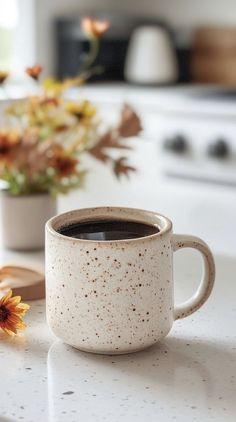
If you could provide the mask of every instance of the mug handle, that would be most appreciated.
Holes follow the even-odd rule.
[[[172,238],[172,246],[174,252],[180,249],[185,248],[192,248],[198,250],[202,254],[204,267],[203,270],[203,276],[199,286],[195,294],[189,299],[182,304],[178,305],[174,308],[174,320],[178,319],[183,318],[191,314],[197,310],[205,303],[209,296],[212,290],[214,284],[215,276],[215,265],[213,256],[209,248],[205,242],[201,239],[197,237],[189,235],[184,235],[174,234]]]

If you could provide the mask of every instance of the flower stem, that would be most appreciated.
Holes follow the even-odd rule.
[[[82,71],[84,71],[88,69],[95,61],[97,57],[99,50],[99,38],[97,37],[94,37],[90,38],[90,48],[86,58],[84,62],[82,67]]]

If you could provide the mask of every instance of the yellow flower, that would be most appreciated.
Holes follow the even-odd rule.
[[[0,299],[0,328],[9,335],[16,334],[18,330],[24,329],[26,326],[22,319],[26,312],[29,308],[29,305],[20,302],[22,297],[18,296],[12,297],[12,289],[7,294]]]
[[[64,89],[68,89],[75,86],[81,86],[85,82],[83,78],[81,76],[77,76],[73,78],[68,78],[63,81],[63,83]]]
[[[9,76],[9,72],[5,71],[1,71],[0,69],[0,85],[2,85]]]
[[[84,117],[89,118],[93,117],[96,113],[96,109],[88,100],[80,102],[69,101],[65,103],[65,110],[69,113],[75,116],[79,119],[86,118]]]
[[[54,78],[48,78],[44,80],[43,85],[45,91],[47,95],[54,96],[59,96],[66,90],[74,86],[79,86],[83,84],[84,82],[83,78],[79,77],[74,77],[76,78],[70,78],[63,80],[65,81],[60,81]]]
[[[90,37],[95,38],[99,38],[106,32],[107,32],[110,26],[110,23],[107,21],[102,21],[96,20],[88,16],[84,17],[83,17],[81,21],[82,27],[85,33]]]

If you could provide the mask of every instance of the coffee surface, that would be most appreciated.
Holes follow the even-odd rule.
[[[113,219],[103,219],[99,220],[93,220],[81,222],[77,222],[67,226],[63,226],[57,231],[61,234],[65,236],[80,239],[90,240],[105,241],[114,240],[131,239],[140,238],[158,233],[159,229],[157,226],[133,221]]]

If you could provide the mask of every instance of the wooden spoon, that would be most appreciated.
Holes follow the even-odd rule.
[[[4,295],[11,288],[14,296],[17,295],[21,296],[23,300],[35,300],[45,298],[45,275],[33,269],[18,266],[14,265],[8,265],[0,268],[0,296]]]

